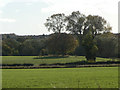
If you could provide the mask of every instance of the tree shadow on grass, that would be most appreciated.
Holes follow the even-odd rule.
[[[52,65],[82,65],[87,64],[87,61],[83,61],[85,60],[81,61],[74,62],[66,63],[59,63],[49,64]]]
[[[53,59],[64,58],[68,58],[70,56],[39,56],[32,59]]]
[[[118,61],[110,61],[102,62],[98,62],[90,63],[84,60],[75,62],[65,63],[59,63],[47,64],[39,64],[42,65],[92,65],[90,64],[94,65],[107,64],[120,64],[120,62]]]

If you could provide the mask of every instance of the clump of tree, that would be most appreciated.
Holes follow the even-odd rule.
[[[64,15],[66,14],[54,14],[47,19],[45,25],[48,29],[48,31],[52,31],[55,33],[50,35],[29,36],[18,36],[14,34],[9,34],[2,35],[2,46],[0,46],[2,49],[2,55],[33,55],[45,55],[49,54],[62,55],[70,54],[77,55],[85,55],[86,59],[89,61],[95,61],[96,57],[96,56],[103,57],[120,57],[120,34],[114,34],[110,33],[110,32],[112,28],[111,27],[103,17],[96,15],[89,15],[87,16],[83,14],[78,11],[74,12],[73,11],[70,15],[66,16]]]
[[[19,42],[18,42],[14,39],[4,39],[6,40],[2,41],[2,54],[3,56],[7,55],[11,56],[9,55],[16,55],[14,56],[19,55],[18,46],[19,46]]]
[[[22,38],[21,36],[20,40],[18,40],[19,36],[18,38],[17,35],[15,39],[9,38],[11,37],[6,37],[6,38],[2,40],[2,48],[1,46],[2,50],[2,55],[5,56],[16,56],[20,55],[25,56],[34,56],[35,55],[36,56],[41,54],[41,50],[45,48],[46,47],[46,43],[44,42],[46,42],[46,38],[42,39],[38,38],[40,39],[36,38],[38,39],[30,39],[29,38],[29,37],[25,36],[25,39],[23,36]],[[8,35],[6,36],[11,36],[9,35]],[[27,40],[26,38],[28,38],[28,39]],[[4,36],[5,38],[5,35]]]
[[[68,16],[66,16],[63,14],[55,14],[48,18],[45,24],[45,25],[48,29],[48,31],[51,30],[56,33],[61,33],[61,30],[69,31],[71,33],[77,36],[78,37],[79,45],[80,47],[84,47],[86,58],[88,60],[94,60],[95,62],[96,56],[96,52],[97,54],[98,49],[97,45],[95,43],[95,39],[96,35],[104,33],[110,32],[112,28],[110,26],[105,19],[100,16],[94,15],[90,15],[86,16],[83,14],[82,14],[78,11],[76,12],[72,12],[72,14]],[[53,39],[58,37],[53,37],[55,38],[51,38],[55,41],[55,40]],[[62,43],[61,45],[63,45]],[[55,51],[54,49],[53,51]]]
[[[110,58],[119,56],[118,55],[118,49],[119,51],[118,44],[118,36],[115,35],[111,33],[106,33],[96,36],[96,38],[95,38],[97,42],[97,45],[99,50],[97,54],[97,55],[101,57],[105,57],[108,58],[109,57]]]
[[[74,29],[69,32],[75,33],[78,37],[80,41],[78,41],[83,43],[82,45],[84,46],[86,59],[89,61],[90,60],[94,60],[94,62],[96,58],[96,54],[98,50],[97,44],[96,46],[95,41],[96,43],[95,39],[96,35],[97,35],[104,32],[110,32],[111,28],[108,24],[106,20],[103,18],[99,16],[90,15],[86,16],[82,14],[81,14],[77,11],[78,12],[73,12],[71,16],[75,18],[76,16],[78,20],[76,21],[78,22],[73,22],[73,26],[77,27],[78,29],[77,28],[74,32]],[[68,20],[70,23],[69,19]],[[81,35],[82,33],[82,37]],[[69,24],[68,25],[69,27]]]
[[[63,55],[63,56],[68,54],[73,53],[78,45],[78,40],[76,38],[69,34],[63,33],[54,33],[56,34],[52,34],[48,40],[47,43],[47,48],[50,54],[59,55]]]
[[[36,55],[34,56],[39,55],[40,55],[41,50],[44,48],[45,48],[45,40],[39,40],[29,39],[25,41],[19,46],[19,49],[20,55],[30,56],[34,55],[32,56]]]
[[[0,46],[2,49],[2,55],[6,56],[11,55],[11,56],[16,55],[30,55],[28,56],[33,55],[31,56],[36,55],[34,56],[39,55],[47,55],[48,53],[47,48],[46,50],[47,42],[46,40],[52,35],[47,36],[48,37],[47,38],[42,37],[42,40],[41,38],[37,38],[33,39],[35,36],[33,37],[31,36],[32,39],[29,39],[27,36],[23,36],[20,38],[25,40],[21,42],[21,39],[20,42],[17,38],[19,37],[16,37],[16,39],[8,38],[4,35],[6,38],[5,37],[2,41],[2,46]],[[97,55],[95,56],[104,57],[110,58],[115,57],[120,57],[120,45],[119,47],[120,43],[120,34],[104,33],[102,34],[97,34],[94,39],[95,45],[97,45],[98,51],[97,50]],[[72,53],[72,55],[81,55],[79,56],[84,55],[84,56],[86,55],[85,50],[86,52],[85,47],[82,43],[83,43],[83,42],[85,38],[85,37],[81,40],[83,41],[79,44],[82,44],[80,47],[80,45],[76,48],[74,52],[76,53]],[[31,43],[31,46],[31,48],[35,49],[32,51],[36,53],[34,53],[30,52],[30,54],[26,52],[29,51],[29,48],[27,48]],[[78,42],[79,41],[78,37],[76,36],[78,35],[70,34],[74,37],[77,38]],[[27,47],[26,48],[26,51],[24,51],[25,49],[23,48]],[[26,43],[26,45],[25,42],[30,42],[30,43]],[[82,37],[84,36],[82,35],[81,35]],[[32,44],[34,44],[36,45],[32,45]],[[71,56],[71,53],[69,53],[70,54]],[[25,47],[23,46],[25,45]]]

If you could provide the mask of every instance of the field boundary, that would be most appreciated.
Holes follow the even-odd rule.
[[[120,64],[89,64],[85,65],[50,65],[36,66],[0,66],[0,69],[33,69],[46,68],[78,68],[91,67],[119,67],[120,65]]]

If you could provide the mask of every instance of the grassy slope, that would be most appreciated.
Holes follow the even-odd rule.
[[[3,56],[2,59],[2,63],[5,64],[22,64],[26,63],[35,64],[46,64],[61,63],[66,63],[75,62],[79,61],[86,60],[85,57],[81,56],[70,56],[67,58],[52,58],[38,59],[32,59],[36,57],[37,56]],[[112,59],[106,58],[97,58],[97,61],[108,61]]]
[[[90,68],[68,68],[44,69],[3,69],[3,73],[2,82],[3,88],[37,88],[78,88],[78,81],[80,81],[79,86],[81,88],[99,88],[97,87],[104,88],[117,88],[118,86],[118,67],[92,67]]]

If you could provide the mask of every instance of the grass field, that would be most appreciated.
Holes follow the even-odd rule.
[[[63,68],[45,69],[3,69],[2,72],[2,82],[3,88],[79,88],[77,87],[82,88],[118,88],[118,67],[92,67],[88,68]]]
[[[49,58],[37,59],[33,59],[37,56],[2,56],[2,63],[5,64],[22,64],[27,63],[36,65],[41,64],[47,64],[62,63],[68,63],[81,61],[85,61],[86,60],[84,56],[70,56],[66,58],[51,58],[47,57]],[[105,58],[101,58],[97,57],[96,61],[103,61],[101,62],[106,61],[110,61],[113,59]]]

